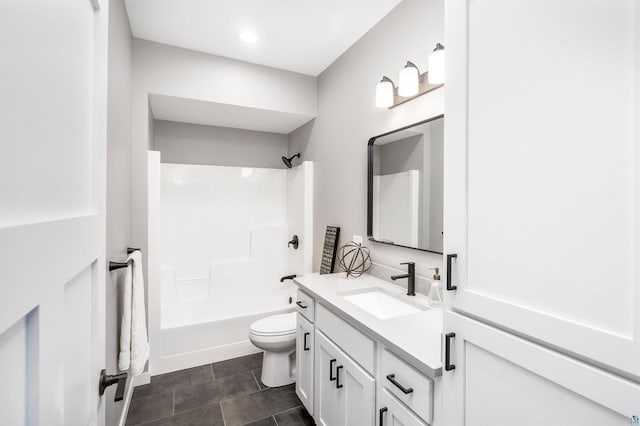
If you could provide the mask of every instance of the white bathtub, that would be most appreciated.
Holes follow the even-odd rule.
[[[186,280],[175,280],[173,271],[169,269],[163,272],[163,290],[171,296],[162,298],[173,302],[162,304],[160,335],[161,347],[152,349],[158,352],[153,367],[153,375],[160,374],[258,352],[260,351],[249,342],[248,335],[251,323],[266,316],[293,311],[294,305],[289,303],[289,297],[293,295],[295,290],[291,281],[263,284],[260,289],[251,288],[249,296],[239,299],[237,285],[216,285],[215,293],[209,293],[209,278],[202,278]],[[226,297],[227,292],[235,292],[237,297]]]

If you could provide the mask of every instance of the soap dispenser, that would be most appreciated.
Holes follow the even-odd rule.
[[[442,291],[440,280],[441,278],[439,272],[439,267],[429,269],[434,270],[433,281],[430,287],[429,295],[429,299],[431,306],[440,306],[443,304]]]

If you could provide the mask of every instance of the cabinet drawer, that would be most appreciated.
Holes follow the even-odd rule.
[[[389,393],[387,389],[383,389],[380,393],[378,404],[378,412],[377,426],[393,426],[397,425],[410,426],[427,426],[424,422],[396,399],[394,396]]]
[[[321,330],[343,350],[347,353],[360,365],[371,374],[374,374],[374,358],[375,348],[374,341],[369,338],[340,318],[328,310],[320,304],[318,304],[316,315],[317,316],[316,325]]]
[[[424,376],[385,348],[382,352],[382,359],[380,365],[380,372],[379,377],[381,384],[428,423],[432,423],[433,411],[434,385],[432,380]]]
[[[310,296],[303,292],[302,290],[298,289],[297,294],[296,310],[299,313],[309,320],[309,321],[314,322],[314,299]]]

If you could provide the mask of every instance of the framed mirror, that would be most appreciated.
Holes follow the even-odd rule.
[[[372,241],[442,254],[443,234],[443,167],[444,115],[434,117],[369,139],[368,154],[368,197],[367,224],[368,238]]]

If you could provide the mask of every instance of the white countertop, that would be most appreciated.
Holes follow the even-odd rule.
[[[364,275],[358,278],[345,278],[346,273],[326,274],[328,275],[311,274],[295,278],[294,282],[306,293],[313,297],[325,307],[335,314],[341,317],[370,337],[381,342],[417,369],[430,377],[434,378],[442,374],[441,350],[442,312],[441,308],[429,308],[420,312],[384,320],[378,318],[344,299],[341,293],[369,288],[380,288],[412,303],[428,307],[428,298],[422,295],[406,296],[406,289],[368,275]]]

